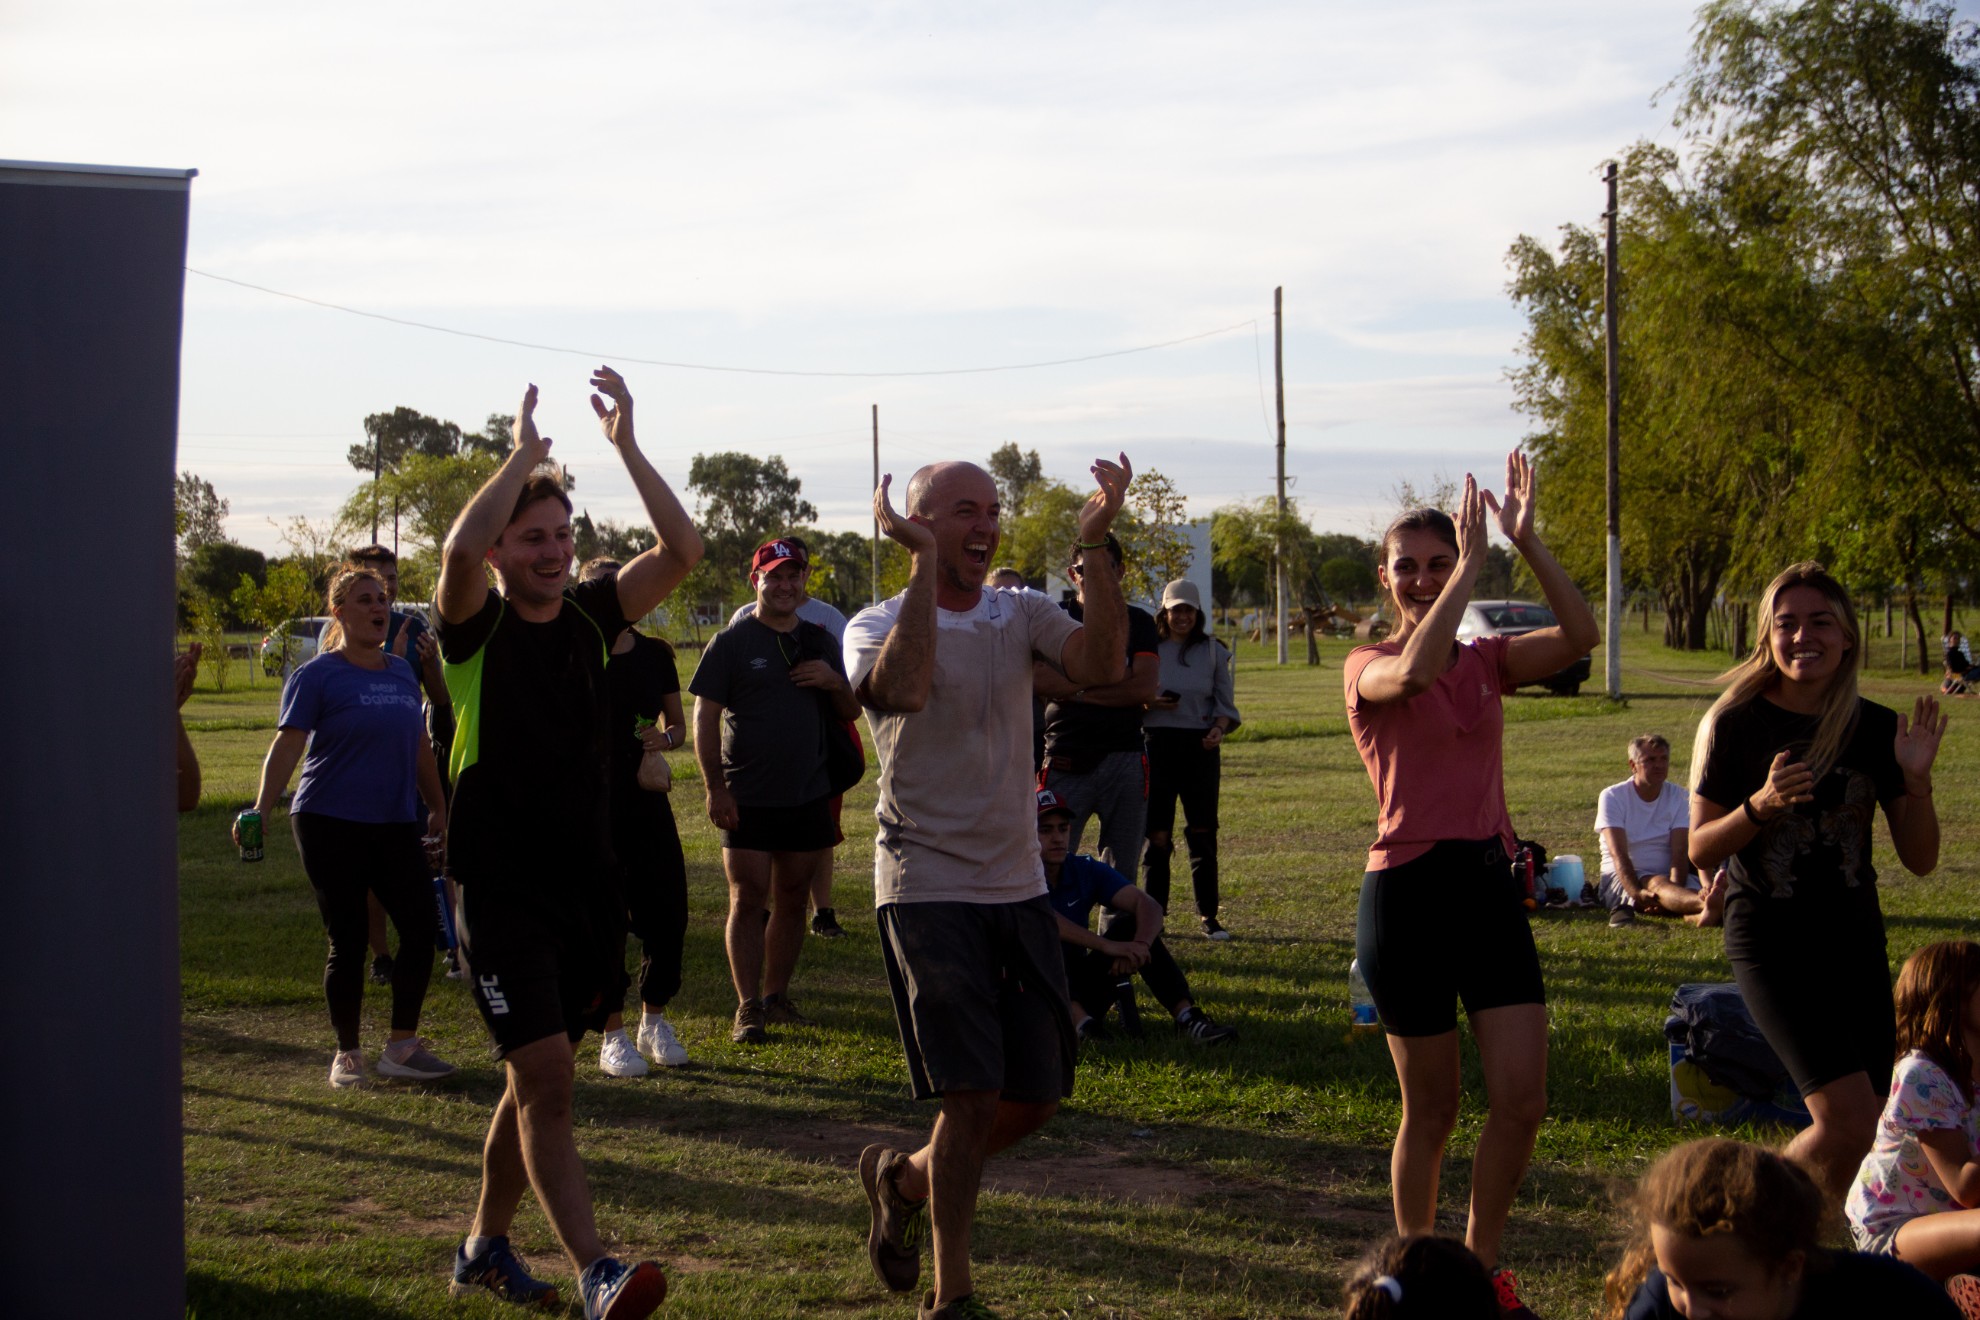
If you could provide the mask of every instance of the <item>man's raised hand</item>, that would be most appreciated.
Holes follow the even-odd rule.
[[[591,376],[589,383],[597,392],[590,396],[591,407],[600,420],[606,438],[617,448],[634,442],[633,421],[633,401],[623,377],[610,367],[600,365]],[[613,407],[607,407],[601,393],[612,401]]]
[[[895,511],[891,504],[889,496],[892,474],[883,474],[881,483],[875,492],[873,505],[876,519],[882,533],[903,546],[912,554],[923,553],[934,549],[934,535],[929,527]]]
[[[533,468],[547,459],[552,442],[538,434],[533,415],[538,397],[538,388],[532,383],[527,388],[512,425],[512,438],[515,450],[522,453]]]
[[[1078,520],[1079,540],[1086,544],[1097,544],[1103,541],[1123,504],[1126,492],[1132,480],[1132,467],[1125,453],[1119,453],[1117,462],[1097,458],[1091,469],[1098,488],[1081,509]]]

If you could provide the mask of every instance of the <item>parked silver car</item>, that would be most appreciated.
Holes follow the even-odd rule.
[[[291,619],[282,629],[263,638],[260,646],[261,662],[265,675],[285,677],[298,666],[315,656],[323,629],[330,621],[328,615]]]
[[[1550,608],[1542,603],[1517,600],[1485,600],[1470,602],[1457,629],[1457,640],[1464,641],[1486,636],[1514,636],[1557,625],[1557,618]],[[1523,686],[1540,685],[1560,695],[1572,696],[1578,694],[1581,684],[1589,679],[1591,672],[1590,657],[1584,656],[1551,675],[1533,680]]]

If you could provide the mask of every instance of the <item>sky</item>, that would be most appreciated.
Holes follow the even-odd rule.
[[[1040,452],[1046,473],[1083,486],[1093,457],[1119,452],[1172,478],[1196,515],[1274,491],[1273,287],[1284,286],[1287,469],[1299,506],[1318,529],[1365,533],[1393,509],[1395,485],[1476,471],[1494,489],[1528,422],[1511,407],[1521,319],[1505,293],[1507,250],[1519,236],[1600,223],[1602,163],[1639,138],[1677,144],[1665,87],[1684,67],[1693,5],[1520,2],[918,5],[899,3],[600,4],[577,10],[521,3],[293,5],[12,0],[0,10],[0,154],[16,159],[198,169],[191,209],[178,462],[230,501],[229,535],[274,553],[279,521],[328,517],[362,478],[343,458],[367,415],[404,405],[475,429],[539,384],[539,420],[593,517],[637,518],[637,499],[586,404],[588,369],[607,361],[627,375],[643,447],[679,490],[693,455],[732,449],[784,457],[828,528],[869,527],[872,406],[879,406],[881,468],[901,476],[936,458],[982,459],[1006,441]],[[246,288],[229,280],[464,334],[415,328]],[[1033,369],[956,372],[1117,354]]]

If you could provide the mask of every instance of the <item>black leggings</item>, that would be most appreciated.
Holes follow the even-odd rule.
[[[684,941],[688,918],[687,883],[683,851],[668,797],[637,789],[637,798],[628,802],[623,796],[614,801],[614,847],[620,861],[622,889],[631,933],[640,939],[642,954],[638,978],[640,1003],[663,1009],[681,988]]]
[[[1149,785],[1146,830],[1149,838],[1144,861],[1144,891],[1169,911],[1175,813],[1179,798],[1186,822],[1185,834],[1196,906],[1201,917],[1216,917],[1220,903],[1217,840],[1220,781],[1220,750],[1202,747],[1205,730],[1154,728],[1147,732]]]
[[[291,815],[291,825],[303,866],[312,886],[330,943],[323,988],[340,1051],[357,1049],[368,944],[367,892],[375,893],[398,933],[401,947],[393,964],[391,1025],[393,1030],[416,1031],[431,974],[435,944],[436,908],[418,823],[366,823],[306,812]]]
[[[1099,951],[1069,943],[1061,943],[1070,997],[1096,1018],[1102,1018],[1114,1000],[1116,986],[1121,978],[1112,972],[1112,957]],[[1159,935],[1151,946],[1149,959],[1137,972],[1160,1003],[1173,1014],[1183,1000],[1193,1000],[1186,978]],[[1102,937],[1121,942],[1132,942],[1137,923],[1131,914],[1110,913],[1101,926]]]

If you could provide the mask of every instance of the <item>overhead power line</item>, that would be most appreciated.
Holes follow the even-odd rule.
[[[875,371],[825,371],[781,369],[700,363],[644,358],[626,354],[529,342],[449,327],[358,309],[187,267],[188,273],[274,296],[373,320],[514,347],[585,357],[594,361],[612,361],[688,370],[795,377],[854,378],[930,377],[1026,370],[1089,362],[1159,350],[1228,333],[1255,325],[1254,319],[1164,342],[1047,361],[987,366],[925,370]]]

